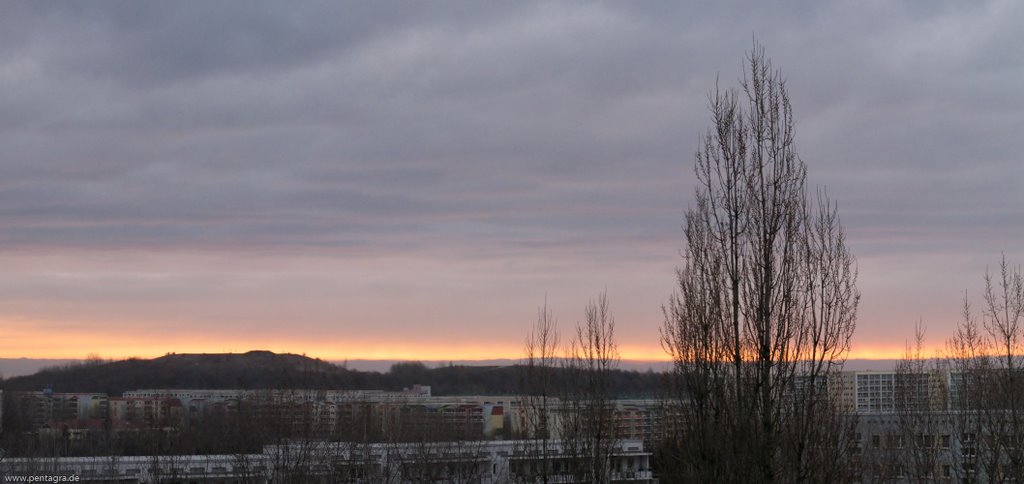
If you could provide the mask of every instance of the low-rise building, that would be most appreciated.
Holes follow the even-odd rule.
[[[351,482],[355,483],[398,482],[440,483],[445,482],[476,482],[482,484],[493,484],[522,481],[542,466],[554,482],[569,483],[578,482],[573,472],[573,462],[577,462],[559,441],[549,441],[547,449],[540,457],[532,451],[537,441],[508,440],[504,441],[470,441],[392,444],[386,443],[363,444],[347,442],[310,441],[266,447],[258,454],[118,457],[8,458],[0,463],[0,471],[6,476],[51,475],[76,475],[83,481],[92,481],[149,483],[171,481],[203,483],[214,482]],[[637,439],[616,442],[606,470],[614,483],[655,483],[650,464],[651,455]]]

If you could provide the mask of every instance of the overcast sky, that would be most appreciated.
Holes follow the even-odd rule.
[[[709,121],[706,98],[715,85],[735,86],[755,34],[787,78],[796,120],[796,142],[813,186],[825,186],[837,201],[859,266],[862,295],[854,355],[899,352],[921,318],[935,346],[951,335],[964,294],[977,301],[985,268],[1006,257],[1024,263],[1024,4],[1017,2],[687,2],[531,3],[509,2],[99,2],[9,2],[0,19],[0,357],[148,356],[171,351],[244,351],[258,347],[335,358],[401,357],[439,359],[515,357],[544,297],[566,331],[581,318],[586,301],[607,289],[625,357],[662,358],[657,335],[682,246],[683,212],[694,196],[693,152]]]

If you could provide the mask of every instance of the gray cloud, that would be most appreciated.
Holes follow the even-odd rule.
[[[1010,1],[917,3],[811,2],[756,6],[716,3],[593,4],[589,3],[441,4],[366,2],[146,3],[113,1],[79,4],[36,2],[8,6],[0,22],[0,247],[13,249],[256,250],[552,260],[569,257],[588,265],[610,260],[648,264],[672,259],[681,245],[679,224],[693,189],[690,166],[697,138],[707,125],[706,97],[718,76],[723,87],[734,86],[754,34],[788,77],[798,124],[797,139],[813,184],[824,184],[840,203],[851,241],[862,259],[923,252],[979,260],[1003,250],[1024,256],[1024,164],[1020,163],[1024,68],[1024,7]],[[874,275],[864,274],[869,294]]]
[[[59,84],[86,91],[75,97],[88,100],[79,110],[54,102],[55,112],[36,112],[37,130],[11,129],[11,169],[31,181],[8,190],[7,214],[54,221],[41,234],[66,229],[66,236],[47,239],[90,245],[90,223],[59,226],[62,218],[95,223],[103,244],[120,232],[126,245],[162,240],[178,243],[171,233],[184,231],[198,241],[214,237],[206,224],[212,219],[253,245],[280,239],[274,223],[263,224],[271,233],[257,234],[265,218],[288,217],[291,235],[317,245],[317,234],[331,231],[317,220],[355,218],[382,231],[359,236],[386,248],[388,235],[406,238],[409,230],[457,217],[500,225],[503,217],[530,236],[522,215],[550,213],[597,198],[632,203],[641,192],[648,207],[607,208],[609,213],[632,211],[630,221],[650,207],[649,193],[638,180],[608,181],[647,170],[656,178],[679,170],[662,159],[675,149],[672,124],[648,119],[651,108],[682,101],[661,78],[652,93],[644,91],[647,75],[637,70],[645,44],[618,40],[641,34],[647,26],[602,9],[544,5],[528,8],[526,21],[487,13],[480,26],[442,22],[392,26],[394,30],[361,37],[345,31],[323,42],[336,44],[331,58],[301,52],[266,70],[261,59],[221,49],[219,38],[204,56],[223,56],[224,63],[213,70],[203,56],[192,65],[175,64],[179,58],[161,59],[161,51],[190,48],[195,37],[164,36],[181,22],[178,11],[164,24],[141,28],[164,17],[147,12],[87,12],[102,28],[73,21],[78,33],[104,38],[90,47],[125,43],[69,61],[71,53],[51,54],[38,73],[59,71],[78,82]],[[247,15],[215,32],[200,23],[198,36],[279,36],[279,28],[254,30]],[[146,76],[151,64],[132,61],[139,56],[171,63],[164,83],[137,85],[137,76]],[[404,233],[390,234],[380,220],[418,219]],[[243,46],[260,52],[262,39]],[[605,74],[611,70],[627,73],[621,80]],[[122,49],[145,49],[146,55],[127,54]],[[99,58],[118,59],[118,69]],[[123,224],[123,230],[110,232],[110,224]],[[316,226],[302,231],[303,218]],[[153,233],[153,221],[167,221]],[[147,36],[127,43],[123,37]],[[592,47],[585,37],[602,41]],[[653,203],[665,208],[664,197]],[[20,237],[31,240],[33,229]]]

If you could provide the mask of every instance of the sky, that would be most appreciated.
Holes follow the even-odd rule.
[[[1002,257],[1024,263],[1024,3],[1012,1],[946,2],[833,1],[763,2],[58,2],[6,3],[0,25],[0,357],[56,358],[158,356],[168,352],[285,351],[333,359],[455,359],[516,358],[544,300],[566,334],[582,317],[586,303],[606,290],[625,359],[662,359],[658,332],[681,258],[683,214],[694,195],[693,159],[699,137],[709,124],[708,94],[716,85],[735,87],[754,36],[786,77],[796,121],[796,148],[808,168],[809,186],[826,186],[838,205],[858,267],[862,296],[851,357],[898,357],[919,319],[927,328],[927,343],[937,347],[953,333],[964,297],[979,305],[984,272]]]

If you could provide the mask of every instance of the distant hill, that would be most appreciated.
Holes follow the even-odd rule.
[[[46,368],[85,363],[84,359],[46,359],[24,358],[0,358],[0,380],[5,377],[9,378],[34,374]],[[387,372],[394,364],[410,361],[396,359],[384,360],[349,359],[345,360],[324,360],[332,363],[353,370],[377,372]],[[511,366],[519,364],[520,359],[504,359],[470,360],[421,360],[427,367],[438,367],[452,364],[456,366]],[[657,372],[670,370],[673,364],[667,361],[649,360],[622,360],[619,367],[624,370],[646,371],[652,369]]]
[[[419,362],[394,363],[385,373],[353,370],[321,360],[293,354],[277,354],[267,351],[251,351],[246,353],[204,354],[170,354],[154,359],[132,359],[117,361],[91,361],[65,364],[40,371],[36,374],[9,378],[0,382],[0,390],[36,391],[48,387],[57,392],[99,392],[118,397],[126,390],[165,388],[280,389],[368,389],[397,390],[416,384],[430,385],[435,395],[463,395],[476,394],[509,395],[519,393],[521,386],[521,372],[518,366],[473,366],[453,365],[430,368]],[[619,371],[614,374],[616,396],[625,397],[648,396],[657,394],[662,375],[652,372]]]
[[[125,390],[147,388],[293,388],[301,386],[312,388],[353,385],[353,372],[323,361],[292,354],[277,354],[267,351],[251,351],[243,354],[171,354],[153,359],[130,359],[110,362],[92,361],[65,364],[43,369],[36,374],[5,379],[0,385],[5,390],[39,390],[48,386],[59,392],[102,392],[118,396]]]

